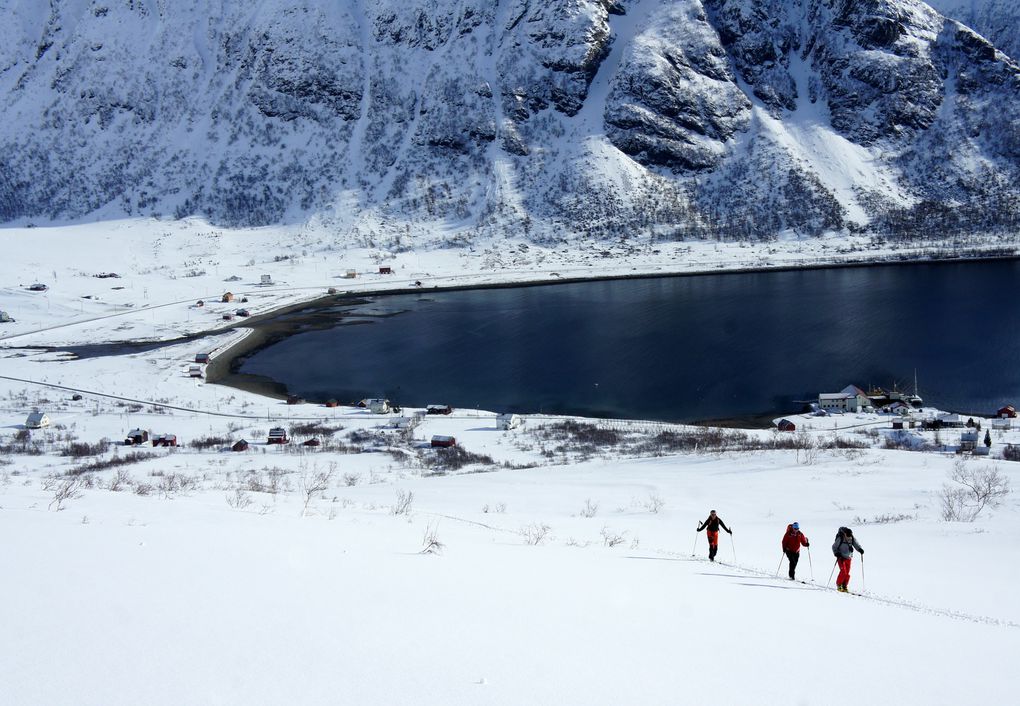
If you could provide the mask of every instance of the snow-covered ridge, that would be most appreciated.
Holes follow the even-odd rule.
[[[36,2],[13,0],[0,8],[7,39],[0,50],[0,221],[25,224],[140,216],[201,216],[221,225],[299,224],[309,220],[357,243],[361,224],[377,221],[411,241],[467,242],[510,231],[538,241],[647,235],[753,238],[846,231],[923,236],[931,229],[967,233],[1016,230],[1020,208],[1014,185],[1020,172],[1020,67],[980,35],[915,0],[785,0],[568,0],[560,2],[461,0],[269,0],[256,5],[236,0]]]

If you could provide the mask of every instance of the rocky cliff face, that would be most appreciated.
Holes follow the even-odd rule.
[[[142,215],[203,216],[226,226],[323,219],[347,233],[368,217],[402,233],[441,234],[458,242],[510,230],[536,239],[629,237],[634,236],[768,238],[789,230],[806,236],[847,229],[924,238],[931,228],[971,233],[1014,229],[1020,218],[1020,67],[985,36],[915,0],[416,0],[267,0],[255,6],[241,0],[9,0],[0,10],[9,38],[0,48],[0,220],[40,222]]]

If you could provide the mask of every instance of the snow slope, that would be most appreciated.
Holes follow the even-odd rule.
[[[134,479],[175,471],[201,478],[198,488],[166,497],[91,489],[60,513],[46,510],[52,494],[39,488],[42,474],[60,466],[52,459],[16,460],[17,477],[5,468],[0,494],[0,529],[8,537],[0,556],[11,577],[0,606],[6,638],[0,645],[0,701],[19,704],[240,703],[602,704],[695,702],[746,703],[905,704],[1008,703],[1013,688],[1009,665],[1020,644],[1020,614],[1012,597],[1015,574],[1007,561],[1020,517],[1016,499],[972,525],[938,522],[932,494],[953,460],[916,453],[869,451],[855,458],[824,454],[810,466],[799,463],[792,452],[623,459],[428,478],[374,454],[335,456],[263,454],[179,453],[128,468]],[[828,548],[835,526],[853,523],[867,554],[864,572],[857,558],[850,585],[867,596],[845,596],[823,587],[832,563]],[[443,419],[426,432],[457,429],[472,449],[524,460],[527,432],[466,431],[479,423]],[[226,502],[245,469],[282,468],[292,488],[277,495],[251,492],[252,506],[238,510]],[[775,577],[781,533],[796,518],[812,543],[798,570],[805,584]],[[347,487],[335,479],[301,517],[300,478],[334,460],[343,472],[361,474],[361,483]],[[735,531],[722,539],[721,565],[704,561],[705,542],[692,529],[714,507]],[[903,511],[912,517],[895,524],[854,524],[853,518]],[[423,534],[431,527],[445,546],[440,555],[420,555]],[[392,515],[397,491],[414,493],[411,514]],[[523,534],[542,523],[550,527],[546,540],[531,546]],[[83,431],[105,419],[74,415],[62,419]],[[664,503],[656,514],[647,509],[652,495]],[[619,534],[624,542],[610,548],[603,537]]]

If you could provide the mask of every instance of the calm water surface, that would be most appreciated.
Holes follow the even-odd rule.
[[[686,421],[800,410],[796,401],[815,397],[819,391],[837,391],[847,384],[912,387],[915,368],[925,402],[945,409],[990,413],[1003,404],[1020,402],[1020,311],[1013,293],[1020,282],[1020,261],[860,268],[616,281],[507,289],[389,295],[365,304],[324,309],[322,315],[336,322],[326,329],[297,333],[247,358],[239,372],[266,376],[286,385],[289,392],[314,400],[383,396],[410,407],[442,402],[456,407]]]

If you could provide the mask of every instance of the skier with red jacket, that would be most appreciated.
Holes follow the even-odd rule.
[[[724,522],[717,515],[716,510],[711,510],[707,519],[698,525],[697,532],[707,529],[707,534],[709,546],[709,557],[710,561],[714,561],[718,550],[718,539],[720,526],[732,536],[732,530],[726,526]]]
[[[789,562],[789,578],[794,581],[796,568],[799,559],[801,546],[810,547],[807,537],[799,530],[799,523],[795,521],[787,527],[787,530],[782,539],[781,544],[783,550]]]

